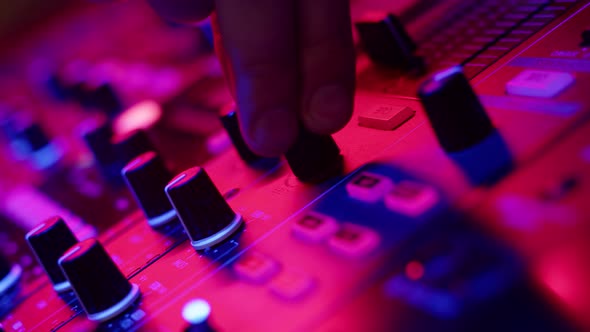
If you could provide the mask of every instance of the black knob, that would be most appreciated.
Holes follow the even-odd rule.
[[[22,268],[17,264],[11,264],[7,259],[0,255],[0,299],[4,298],[9,301],[11,297],[12,298],[11,294],[14,295],[14,290],[16,289],[22,274]],[[0,313],[4,312],[4,307],[7,303],[2,303],[5,301],[0,301]]]
[[[285,156],[290,167],[295,176],[302,182],[318,183],[338,175],[342,174],[343,162],[339,147],[330,135],[318,135],[310,132],[305,129],[301,129],[297,140],[293,146],[288,150]]]
[[[191,241],[191,245],[198,250],[205,249],[223,241],[236,232],[243,223],[241,216],[234,212],[217,189],[204,169],[195,166],[179,174],[166,186],[165,190],[181,221]]]
[[[141,130],[136,130],[120,136],[114,137],[112,141],[121,169],[132,160],[144,153],[151,151],[156,151],[155,147],[145,131]]]
[[[48,275],[53,285],[55,291],[62,292],[71,289],[71,286],[58,264],[58,260],[67,250],[78,242],[74,235],[62,218],[56,216],[48,219],[26,234],[26,238],[38,261]]]
[[[251,164],[263,158],[255,154],[247,145],[240,131],[237,113],[234,109],[229,112],[221,116],[221,121],[240,157],[243,160],[247,163]]]
[[[122,173],[130,190],[143,210],[150,226],[155,227],[166,224],[173,220],[176,216],[176,212],[167,197],[164,189],[168,183],[173,177],[172,173],[167,169],[162,159],[155,152],[151,151],[141,155],[130,162],[123,168]]]
[[[363,47],[371,59],[376,63],[390,67],[403,70],[414,70],[422,73],[425,68],[425,63],[422,57],[415,55],[417,49],[416,45],[406,31],[403,25],[396,16],[390,14],[384,19],[378,22],[360,22],[356,23],[356,28],[359,34]]]
[[[50,144],[50,139],[42,128],[36,123],[29,123],[22,128],[18,136],[27,147],[32,152],[38,151],[44,148]]]
[[[120,113],[123,109],[122,103],[112,85],[106,82],[96,85],[83,84],[80,99],[81,104],[85,107],[96,109],[101,111],[111,118]]]
[[[582,38],[581,47],[590,47],[590,29],[586,29],[588,30],[583,31],[581,35]]]
[[[93,128],[83,133],[83,138],[94,157],[96,164],[107,178],[115,178],[119,176],[119,170],[116,169],[117,158],[111,141],[114,135],[113,129],[110,122],[105,122],[98,125],[95,124]]]
[[[457,152],[468,148],[480,142],[489,136],[495,130],[486,112],[462,71],[460,67],[454,67],[436,74],[420,86],[418,93],[421,102],[442,147],[449,152]]]
[[[100,243],[94,239],[88,239],[73,246],[58,260],[59,264],[70,283],[79,301],[86,312],[89,319],[95,321],[103,321],[108,320],[122,313],[134,303],[140,295],[138,286],[129,282],[118,268]]]

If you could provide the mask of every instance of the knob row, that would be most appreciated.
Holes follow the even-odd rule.
[[[223,241],[234,233],[242,224],[242,218],[231,209],[204,169],[199,167],[190,168],[174,177],[166,167],[162,159],[154,152],[147,152],[132,160],[122,171],[123,176],[147,218],[149,224],[153,227],[161,226],[172,222],[177,215],[191,241],[191,245],[198,250],[205,249]]]
[[[61,217],[52,217],[39,225],[26,235],[26,239],[40,264],[44,269],[52,282],[54,290],[61,294],[72,289],[91,321],[106,321],[120,314],[132,305],[140,295],[138,286],[130,283],[116,265],[101,244],[95,238],[79,242]]]

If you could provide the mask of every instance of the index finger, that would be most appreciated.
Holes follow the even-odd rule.
[[[235,86],[235,94],[242,131],[247,142],[255,153],[267,156],[276,156],[285,152],[295,141],[298,130],[298,118],[297,113],[299,108],[298,87],[298,67],[296,7],[296,0],[247,0],[216,0],[217,17],[224,50],[232,68]]]

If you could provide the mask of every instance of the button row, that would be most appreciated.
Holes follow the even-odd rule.
[[[334,218],[315,212],[307,212],[292,225],[292,232],[295,237],[303,241],[310,243],[317,243],[326,242],[332,251],[347,257],[354,258],[362,257],[367,255],[377,248],[380,242],[380,237],[377,232],[369,228],[351,223],[343,223],[340,225]]]
[[[240,258],[233,266],[234,271],[240,279],[253,284],[261,284],[268,283],[269,291],[276,296],[284,300],[297,300],[302,298],[312,290],[316,282],[312,276],[293,269],[285,269],[275,260],[259,252],[253,251]]]
[[[395,183],[388,177],[378,174],[366,171],[359,174],[346,184],[346,189],[350,197],[359,201],[370,203],[376,203],[384,199],[385,206],[391,211],[411,217],[417,217],[435,206],[439,200],[438,192],[431,186],[418,182],[410,180],[403,180]]]

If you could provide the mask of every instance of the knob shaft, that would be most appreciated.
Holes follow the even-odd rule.
[[[217,189],[204,169],[199,167],[195,167],[185,171],[174,178],[165,188],[167,196],[175,209],[191,241],[191,245],[197,250],[206,249],[225,240],[237,231],[243,222],[241,216],[234,212]]]
[[[449,152],[458,152],[473,146],[487,138],[494,130],[492,123],[460,67],[454,67],[437,74],[422,84],[418,93],[421,102],[442,147]]]
[[[67,250],[78,242],[74,235],[62,218],[56,216],[48,219],[26,234],[26,238],[39,263],[45,270],[53,284],[54,290],[58,292],[62,292],[71,289],[71,286],[58,264],[58,260]]]
[[[76,295],[86,312],[89,319],[95,321],[106,321],[122,313],[134,303],[140,295],[138,286],[129,282],[118,268],[100,243],[94,239],[88,239],[73,246],[58,260],[59,264],[74,290]]]
[[[318,135],[310,132],[304,129],[301,129],[297,140],[293,146],[288,150],[285,156],[290,167],[295,176],[303,182],[318,183],[338,175],[342,174],[343,162],[339,147],[330,135]]]
[[[141,155],[133,160],[123,168],[122,173],[127,183],[130,190],[134,195],[136,200],[143,210],[148,220],[148,224],[153,227],[161,226],[170,222],[176,217],[176,212],[167,197],[164,189],[168,183],[173,177],[172,173],[167,169],[162,159],[155,152],[151,151]]]

